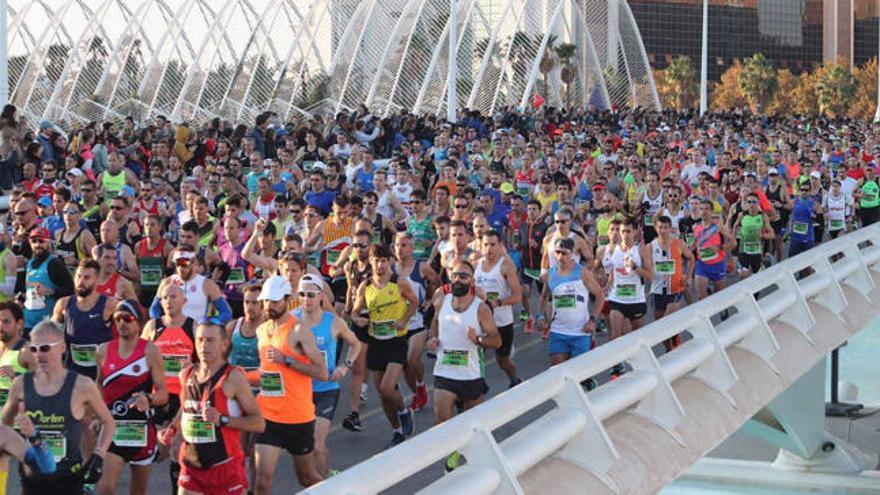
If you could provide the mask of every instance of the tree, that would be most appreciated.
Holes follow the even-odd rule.
[[[802,83],[801,77],[792,73],[789,69],[785,68],[779,70],[777,74],[778,86],[778,90],[766,108],[768,115],[789,113],[793,112],[794,108],[792,100],[792,95],[796,93]]]
[[[711,107],[713,111],[726,111],[744,107],[748,105],[748,99],[741,89],[738,81],[743,69],[742,64],[737,61],[722,74],[719,81],[714,84],[712,88],[712,96],[710,100]]]
[[[691,60],[689,56],[683,55],[673,59],[669,65],[664,71],[664,78],[669,90],[673,105],[676,110],[682,110],[694,107],[695,96],[697,93],[697,86],[696,73]]]
[[[819,67],[816,72],[815,90],[817,94],[820,112],[834,116],[841,116],[845,114],[856,95],[857,83],[849,69],[846,65],[829,63]]]
[[[873,58],[864,64],[853,69],[853,75],[857,83],[858,88],[849,109],[848,115],[852,118],[868,120],[872,120],[876,109],[877,87],[877,77],[878,71],[877,62],[877,58]]]
[[[746,59],[741,72],[738,77],[738,83],[742,91],[746,96],[754,112],[763,112],[765,108],[776,92],[778,88],[777,74],[770,61],[760,52]]]
[[[566,86],[566,94],[565,101],[566,107],[571,107],[571,100],[570,96],[571,90],[571,85],[577,74],[577,68],[572,62],[577,52],[577,48],[574,44],[568,43],[563,43],[555,48],[556,55],[560,61],[561,65],[561,79]]]
[[[556,35],[550,35],[540,62],[539,68],[543,76],[544,86],[544,92],[545,98],[549,93],[549,74],[557,67],[559,62],[555,52]]]

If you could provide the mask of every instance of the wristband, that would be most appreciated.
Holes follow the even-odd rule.
[[[354,362],[350,359],[347,358],[344,362],[343,364],[350,369],[353,367]]]
[[[293,358],[288,356],[288,357],[285,358],[284,364],[289,368],[293,368],[294,360]]]
[[[220,426],[226,426],[228,425],[230,421],[230,417],[225,415],[221,415],[220,418]]]

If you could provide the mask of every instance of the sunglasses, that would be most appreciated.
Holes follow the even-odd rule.
[[[30,242],[33,244],[42,244],[49,243],[49,241],[48,239],[40,238],[30,238]]]
[[[352,247],[356,249],[363,249],[368,247],[368,244],[364,243],[352,243]]]
[[[318,297],[319,293],[317,292],[311,292],[299,291],[297,295],[301,298],[313,299]]]
[[[305,257],[303,253],[296,252],[290,251],[286,251],[283,255],[284,260],[285,259],[291,259],[297,261],[301,261],[305,259]]]
[[[75,209],[68,209],[63,211],[63,213],[67,215],[74,215],[79,213],[79,211]]]
[[[571,254],[571,251],[566,249],[556,249],[555,252],[555,254],[560,255],[567,255]]]
[[[296,209],[295,210],[291,210],[290,213],[294,215],[298,215],[302,213],[303,211],[304,210]]]
[[[129,323],[135,322],[137,318],[133,315],[128,313],[125,313],[114,316],[114,320],[118,323],[122,322]]]
[[[119,211],[124,210],[124,207],[120,206],[111,206],[111,210],[115,211]]]
[[[41,353],[47,353],[55,346],[63,343],[63,341],[57,341],[52,343],[39,345],[28,345],[28,349],[32,354]]]
[[[469,273],[465,272],[453,272],[452,275],[453,278],[469,279],[473,276]]]
[[[456,209],[466,209],[467,207],[467,205],[455,204],[454,207]]]
[[[175,260],[176,267],[177,266],[184,267],[188,266],[192,263],[191,259],[187,258],[179,258]]]

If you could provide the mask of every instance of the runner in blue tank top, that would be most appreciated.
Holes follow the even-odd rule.
[[[790,221],[790,236],[789,257],[793,257],[802,252],[812,248],[816,243],[814,226],[813,221],[815,216],[822,213],[822,209],[819,203],[812,198],[809,183],[801,184],[799,191],[801,195],[793,201],[792,211]]]

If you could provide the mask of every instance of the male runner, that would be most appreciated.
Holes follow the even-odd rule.
[[[725,279],[727,268],[725,248],[732,245],[732,236],[724,225],[713,218],[713,203],[708,200],[702,200],[699,205],[700,221],[693,225],[694,241],[694,248],[697,253],[697,259],[695,273],[695,282],[698,300],[707,297],[710,282],[715,292],[722,290],[726,286]]]
[[[196,256],[195,249],[188,245],[179,245],[172,255],[172,260],[175,266],[175,274],[164,279],[160,284],[157,294],[161,293],[165,285],[172,284],[182,287],[185,295],[184,314],[196,321],[200,321],[208,315],[211,305],[217,312],[217,318],[224,323],[232,318],[232,311],[218,285],[212,280],[198,273],[194,264]],[[150,309],[150,316],[155,319],[161,315],[161,304],[156,297]]]
[[[684,304],[684,292],[689,289],[693,275],[695,259],[691,251],[683,240],[672,236],[673,230],[672,221],[666,214],[656,217],[654,225],[658,235],[649,245],[653,264],[653,279],[651,285],[654,319],[657,320],[678,310]],[[680,345],[680,336],[677,335],[664,343],[668,351]]]

